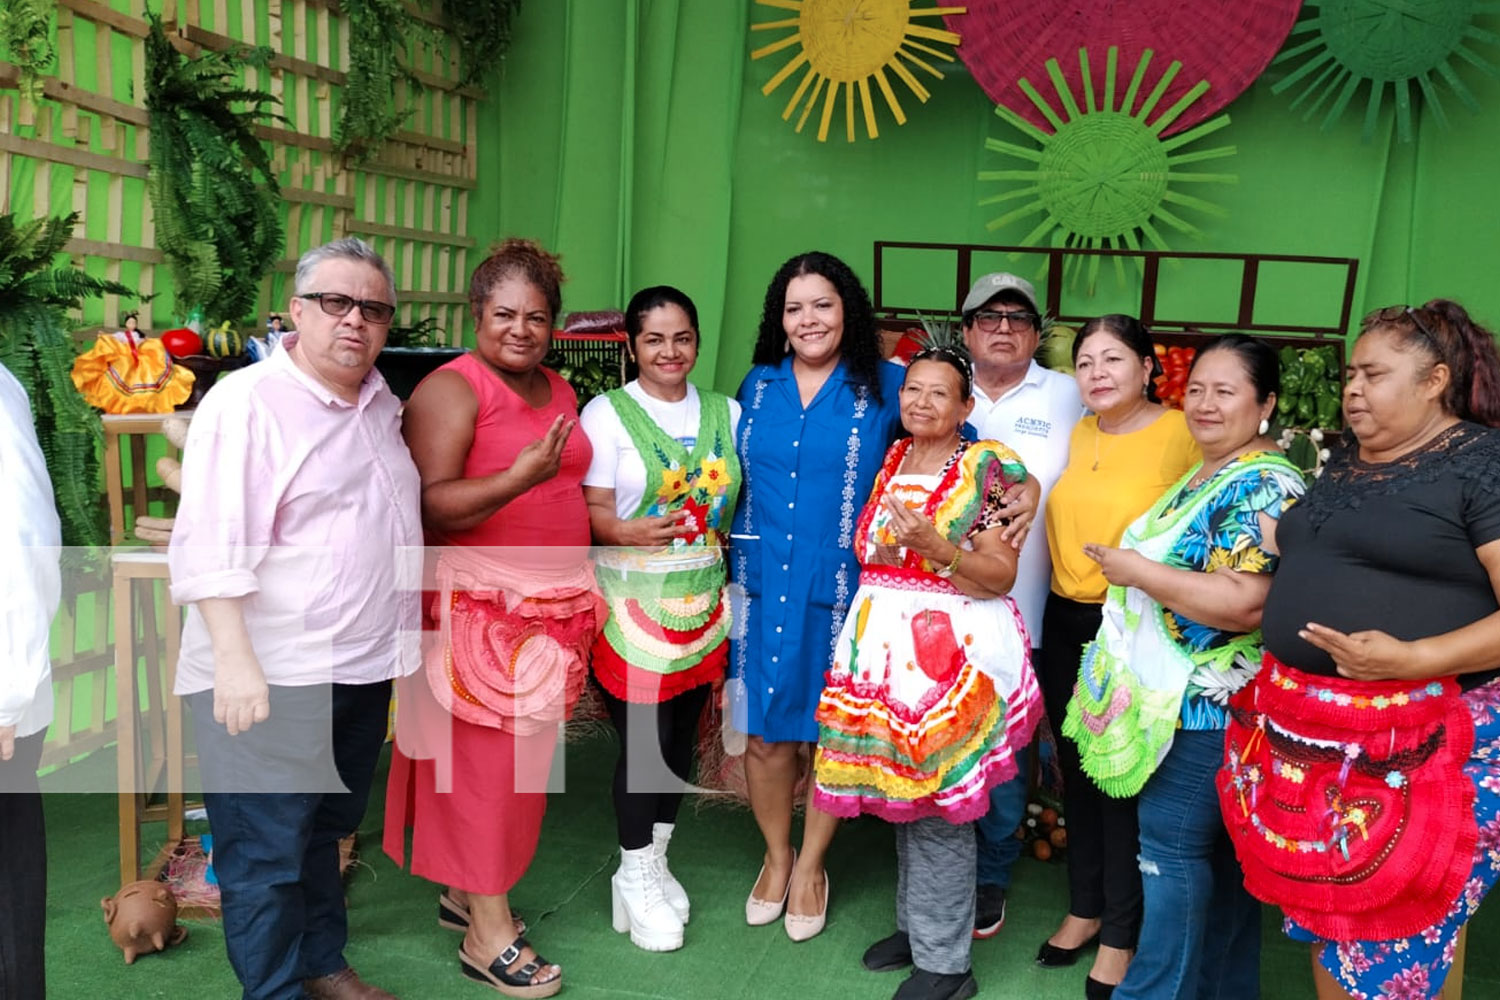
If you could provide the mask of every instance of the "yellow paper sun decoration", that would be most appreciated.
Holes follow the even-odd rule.
[[[792,28],[793,34],[751,51],[751,59],[759,59],[797,45],[800,49],[761,89],[767,96],[800,69],[804,71],[781,116],[787,121],[802,104],[795,128],[799,133],[822,98],[822,107],[817,139],[825,142],[841,89],[843,93],[847,141],[855,141],[857,110],[862,110],[866,132],[871,139],[879,135],[870,81],[873,77],[898,125],[907,120],[886,70],[898,77],[918,100],[925,103],[930,94],[906,64],[942,80],[944,75],[923,56],[953,63],[955,56],[926,42],[957,45],[961,36],[942,27],[916,23],[914,19],[966,13],[965,6],[914,8],[910,0],[755,0],[761,6],[796,12],[794,17],[752,24],[752,32]]]

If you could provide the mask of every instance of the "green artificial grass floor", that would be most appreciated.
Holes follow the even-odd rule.
[[[858,963],[865,946],[893,931],[894,849],[889,826],[866,818],[841,828],[829,861],[831,904],[826,932],[800,946],[789,941],[779,924],[753,929],[743,923],[743,902],[760,864],[759,837],[749,810],[686,800],[672,848],[671,867],[691,896],[693,909],[684,949],[668,954],[646,954],[610,930],[609,879],[618,861],[607,789],[614,739],[597,736],[568,745],[566,793],[552,796],[536,860],[511,897],[533,928],[527,936],[564,969],[564,996],[578,998],[774,998],[778,1000],[886,1000],[904,975],[867,973]],[[116,890],[116,798],[112,795],[48,795],[49,896],[47,934],[49,996],[55,1000],[113,1000],[117,998],[238,998],[217,922],[191,920],[188,941],[164,954],[144,956],[128,967],[107,936],[98,901]],[[349,882],[351,942],[345,955],[362,976],[407,1000],[498,996],[494,991],[460,977],[456,956],[460,936],[436,926],[436,888],[397,869],[379,849],[385,769],[383,762],[360,838],[360,858]],[[1043,970],[1033,963],[1036,947],[1054,928],[1067,906],[1064,867],[1023,857],[1015,869],[1006,925],[995,938],[974,943],[973,961],[982,996],[1081,1000],[1088,961],[1069,969]],[[1265,912],[1261,994],[1269,1000],[1311,997],[1307,950],[1284,939],[1270,910]],[[1500,903],[1491,902],[1471,925],[1465,998],[1500,998]],[[157,825],[143,831],[145,844],[164,835]]]

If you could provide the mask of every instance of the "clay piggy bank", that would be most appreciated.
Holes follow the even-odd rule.
[[[123,952],[126,964],[132,964],[138,955],[162,951],[169,946],[181,943],[187,935],[187,929],[176,924],[177,902],[167,886],[157,881],[144,880],[130,883],[122,887],[116,895],[102,900],[101,905],[111,938]]]

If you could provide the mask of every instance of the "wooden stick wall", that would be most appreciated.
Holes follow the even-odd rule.
[[[278,96],[288,122],[262,126],[282,188],[286,251],[262,284],[258,317],[285,308],[298,253],[337,236],[356,235],[372,241],[396,273],[403,325],[434,315],[450,344],[462,341],[466,279],[475,242],[466,229],[469,194],[475,186],[478,89],[458,86],[457,45],[416,46],[409,63],[424,86],[420,94],[398,93],[398,101],[413,112],[402,130],[365,165],[347,170],[332,148],[337,109],[348,66],[347,21],[328,0],[155,0],[181,51],[226,50],[239,43],[268,45],[277,55],[268,71],[246,70],[247,82]],[[171,279],[156,241],[145,186],[149,121],[144,105],[145,0],[57,0],[57,73],[44,79],[43,98],[35,108],[19,98],[17,68],[0,61],[0,209],[28,218],[77,210],[82,218],[68,250],[86,270],[137,287],[143,296],[171,289]],[[83,318],[112,327],[134,304],[109,297]],[[141,326],[159,329],[181,318],[159,299]],[[31,170],[31,184],[17,184],[24,170]],[[436,25],[435,15],[413,11]]]

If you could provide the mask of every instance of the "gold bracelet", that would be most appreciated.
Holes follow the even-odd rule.
[[[949,562],[943,569],[939,571],[939,575],[945,578],[950,578],[957,570],[959,566],[963,552],[961,547],[955,545],[955,554]]]

